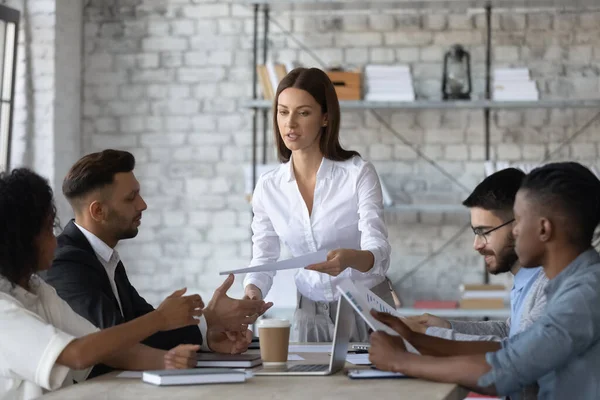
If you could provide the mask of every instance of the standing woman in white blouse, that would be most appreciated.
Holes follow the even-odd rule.
[[[332,341],[335,316],[339,294],[336,289],[338,283],[348,278],[369,288],[389,303],[394,304],[385,275],[389,267],[390,251],[383,215],[382,193],[378,176],[372,164],[363,160],[357,152],[343,149],[339,143],[340,109],[334,86],[326,74],[318,69],[297,68],[284,77],[277,89],[274,106],[274,121],[275,137],[281,166],[261,176],[257,183],[253,196],[253,257],[250,267],[277,261],[280,256],[280,240],[286,244],[294,257],[322,250],[328,250],[327,261],[297,271],[295,278],[298,294],[298,301],[293,324],[292,341],[319,342]],[[244,281],[246,298],[261,299],[266,296],[271,287],[274,273],[248,273]],[[356,318],[350,341],[368,341],[368,328],[362,320]]]

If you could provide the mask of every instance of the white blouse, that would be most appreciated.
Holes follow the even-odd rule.
[[[374,267],[365,274],[349,267],[336,277],[314,271],[298,269],[295,275],[295,283],[300,294],[314,301],[329,302],[336,301],[340,297],[335,288],[340,281],[349,278],[370,288],[384,281],[389,266],[391,249],[387,239],[387,230],[384,222],[382,193],[379,178],[373,165],[356,156],[344,162],[337,162],[324,158],[317,173],[312,212],[310,216],[296,182],[291,161],[261,176],[256,185],[252,201],[254,215],[252,224],[253,236],[253,257],[250,267],[278,261],[280,254],[280,240],[288,247],[294,257],[325,249],[329,251],[342,248],[371,251],[374,256]],[[247,273],[243,285],[255,284],[265,297],[269,292],[275,272]]]
[[[6,279],[0,277],[0,399],[28,400],[41,396],[44,392],[55,390],[72,383],[72,380],[84,381],[92,368],[81,371],[74,371],[67,367],[56,363],[57,359],[67,345],[76,338],[98,331],[94,325],[74,312],[57,294],[56,290],[35,276],[32,280],[32,293],[19,286],[12,287]]]

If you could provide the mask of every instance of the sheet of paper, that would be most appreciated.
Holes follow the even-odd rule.
[[[141,379],[142,377],[143,372],[141,371],[123,371],[116,376],[117,378],[132,379]]]
[[[371,363],[369,360],[369,354],[365,353],[366,354],[355,354],[349,353],[347,356],[346,361],[349,363],[356,365],[370,365]]]
[[[297,354],[288,354],[288,361],[301,361],[305,360],[304,358]]]
[[[351,280],[346,279],[337,286],[338,291],[347,299],[355,310],[369,326],[372,329],[376,331],[382,331],[394,336],[401,336],[391,328],[375,319],[371,316],[370,311],[373,307],[371,307],[367,298],[367,292],[374,298],[377,296],[364,286],[357,287]],[[404,339],[404,343],[407,350],[412,353],[420,354],[417,349]]]
[[[288,351],[290,353],[330,353],[332,350],[332,345],[290,345]]]
[[[313,264],[324,262],[327,260],[327,250],[322,250],[320,251],[285,260],[253,267],[249,267],[233,270],[219,272],[220,275],[237,274],[255,272],[265,272],[282,270],[303,268]]]

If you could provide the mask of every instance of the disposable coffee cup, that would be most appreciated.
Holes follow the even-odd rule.
[[[260,350],[262,360],[264,366],[277,366],[286,364],[288,357],[288,350],[291,324],[288,320],[280,319],[262,319],[257,322],[259,336]]]

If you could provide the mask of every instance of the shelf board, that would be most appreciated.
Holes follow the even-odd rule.
[[[490,4],[494,8],[533,9],[545,8],[568,9],[599,6],[596,0],[365,0],[240,0],[234,0],[235,3],[250,5],[268,5],[270,9],[277,11],[303,10],[309,8],[314,11],[323,10],[343,11],[352,10],[399,10],[432,9],[439,11],[445,8],[449,10],[483,8]]]
[[[503,101],[483,100],[461,101],[421,100],[410,102],[404,101],[390,102],[368,101],[361,100],[357,101],[340,101],[340,108],[350,110],[384,110],[386,109],[391,110],[395,109],[406,110],[420,110],[437,109],[442,110],[449,109],[453,110],[458,109],[489,109],[493,110],[549,108],[600,108],[600,99],[544,99],[546,100],[528,101]],[[273,107],[273,102],[269,100],[250,100],[241,104],[243,108],[269,110]]]

